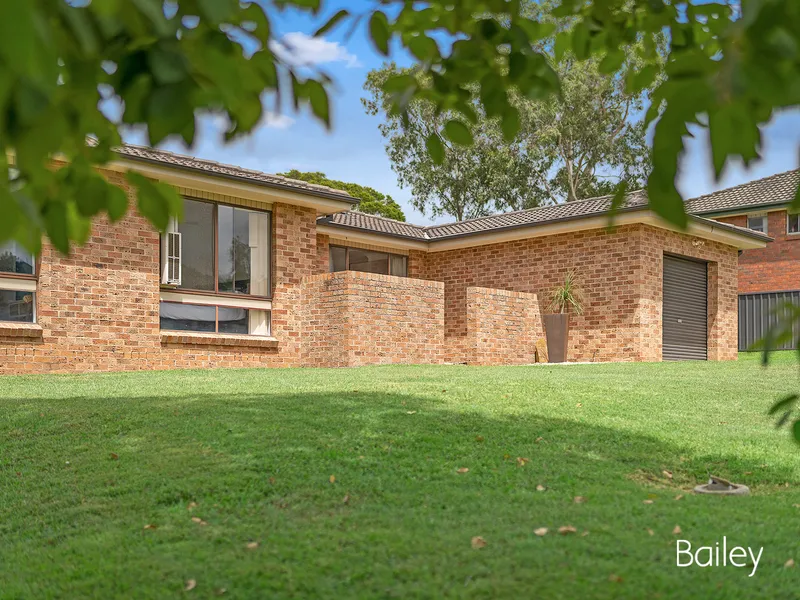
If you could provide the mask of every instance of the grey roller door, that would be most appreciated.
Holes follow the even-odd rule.
[[[663,360],[707,360],[707,263],[699,262],[665,255],[663,278],[663,334],[662,352]]]

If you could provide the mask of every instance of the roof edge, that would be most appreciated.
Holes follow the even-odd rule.
[[[343,192],[339,193],[322,190],[313,190],[303,187],[263,181],[246,177],[206,170],[145,157],[130,155],[114,150],[114,154],[118,157],[119,161],[139,162],[157,166],[168,169],[184,171],[212,178],[228,180],[255,186],[301,194],[307,196],[323,198],[348,203],[353,206],[358,204],[359,200]]]

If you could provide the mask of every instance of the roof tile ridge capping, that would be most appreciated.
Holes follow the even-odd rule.
[[[360,211],[356,209],[351,209],[343,212],[357,213],[360,216],[382,220],[391,222],[419,229],[423,229],[426,227],[412,223],[406,221],[402,221],[381,215],[377,215],[369,213],[365,213]]]
[[[131,156],[129,152],[154,155],[175,160],[189,161],[210,167],[233,170],[255,178],[268,178],[280,183],[284,182],[289,186],[332,193],[356,200],[358,200],[345,191],[319,184],[312,183],[275,174],[230,164],[181,153],[140,145],[125,143],[113,150],[118,153]]]
[[[756,185],[762,184],[771,180],[793,175],[800,175],[800,168],[773,174],[754,180],[748,181],[731,187],[725,188],[695,197],[687,199],[685,203],[706,199]]]
[[[572,206],[602,200],[612,199],[614,194],[598,196],[573,201],[557,202],[550,204],[542,205],[530,208],[506,212],[500,212],[488,215],[467,219],[434,225],[424,226],[426,230],[458,225],[488,219],[526,213],[531,213],[552,208],[566,206]],[[645,189],[637,189],[626,193],[625,197],[628,198],[646,191]]]

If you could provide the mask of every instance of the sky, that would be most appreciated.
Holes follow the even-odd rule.
[[[332,95],[332,127],[329,131],[305,109],[296,115],[288,105],[279,113],[270,111],[250,136],[225,145],[222,136],[223,126],[218,119],[206,118],[200,123],[194,147],[188,148],[178,141],[166,141],[162,148],[207,159],[270,173],[283,172],[292,169],[323,172],[330,178],[366,185],[390,195],[401,205],[409,222],[423,224],[453,220],[445,216],[434,220],[411,207],[409,189],[400,189],[385,150],[385,142],[378,130],[380,118],[367,115],[360,100],[365,94],[363,87],[368,71],[381,66],[384,61],[371,44],[364,26],[356,31],[349,39],[345,39],[347,26],[337,28],[322,39],[314,39],[309,35],[331,15],[344,7],[355,13],[368,5],[361,0],[328,0],[322,13],[317,18],[305,12],[291,10],[278,14],[274,24],[276,36],[284,38],[294,49],[294,60],[323,70],[336,81]],[[688,149],[683,161],[678,187],[685,199],[799,167],[800,110],[777,115],[763,130],[762,158],[747,169],[740,164],[729,165],[719,182],[715,181],[706,139],[702,132],[688,143]],[[137,132],[124,136],[129,143],[146,143],[146,138]],[[410,61],[394,48],[392,58],[402,65]]]

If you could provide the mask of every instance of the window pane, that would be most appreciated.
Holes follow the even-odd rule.
[[[21,274],[34,274],[35,262],[34,256],[17,243],[12,241],[0,243],[0,271]]]
[[[346,248],[338,247],[330,246],[330,272],[344,271],[347,269],[346,262]]]
[[[182,287],[190,289],[205,290],[215,290],[214,280],[213,229],[213,216],[214,204],[185,199],[184,204],[185,219],[179,224],[178,229],[181,234],[182,250]]]
[[[0,290],[0,321],[34,322],[34,296],[33,292]]]
[[[160,327],[164,330],[190,331],[197,332],[215,332],[216,306],[203,306],[166,302],[160,302]]]
[[[762,216],[757,216],[755,217],[748,217],[748,228],[754,231],[761,232],[765,232],[766,226],[766,217]]]
[[[788,233],[800,233],[800,214],[789,214],[788,217]]]
[[[223,307],[219,307],[219,333],[238,334],[249,334],[249,317],[247,309]]]
[[[349,261],[350,259],[349,270],[383,274],[389,274],[389,258],[388,254],[366,250],[351,248],[349,254]]]
[[[407,277],[407,256],[401,256],[393,255],[390,257],[391,263],[391,275],[403,277]]]
[[[219,262],[219,291],[269,296],[269,248],[270,238],[269,213],[253,211],[225,206],[219,206],[218,226]]]

